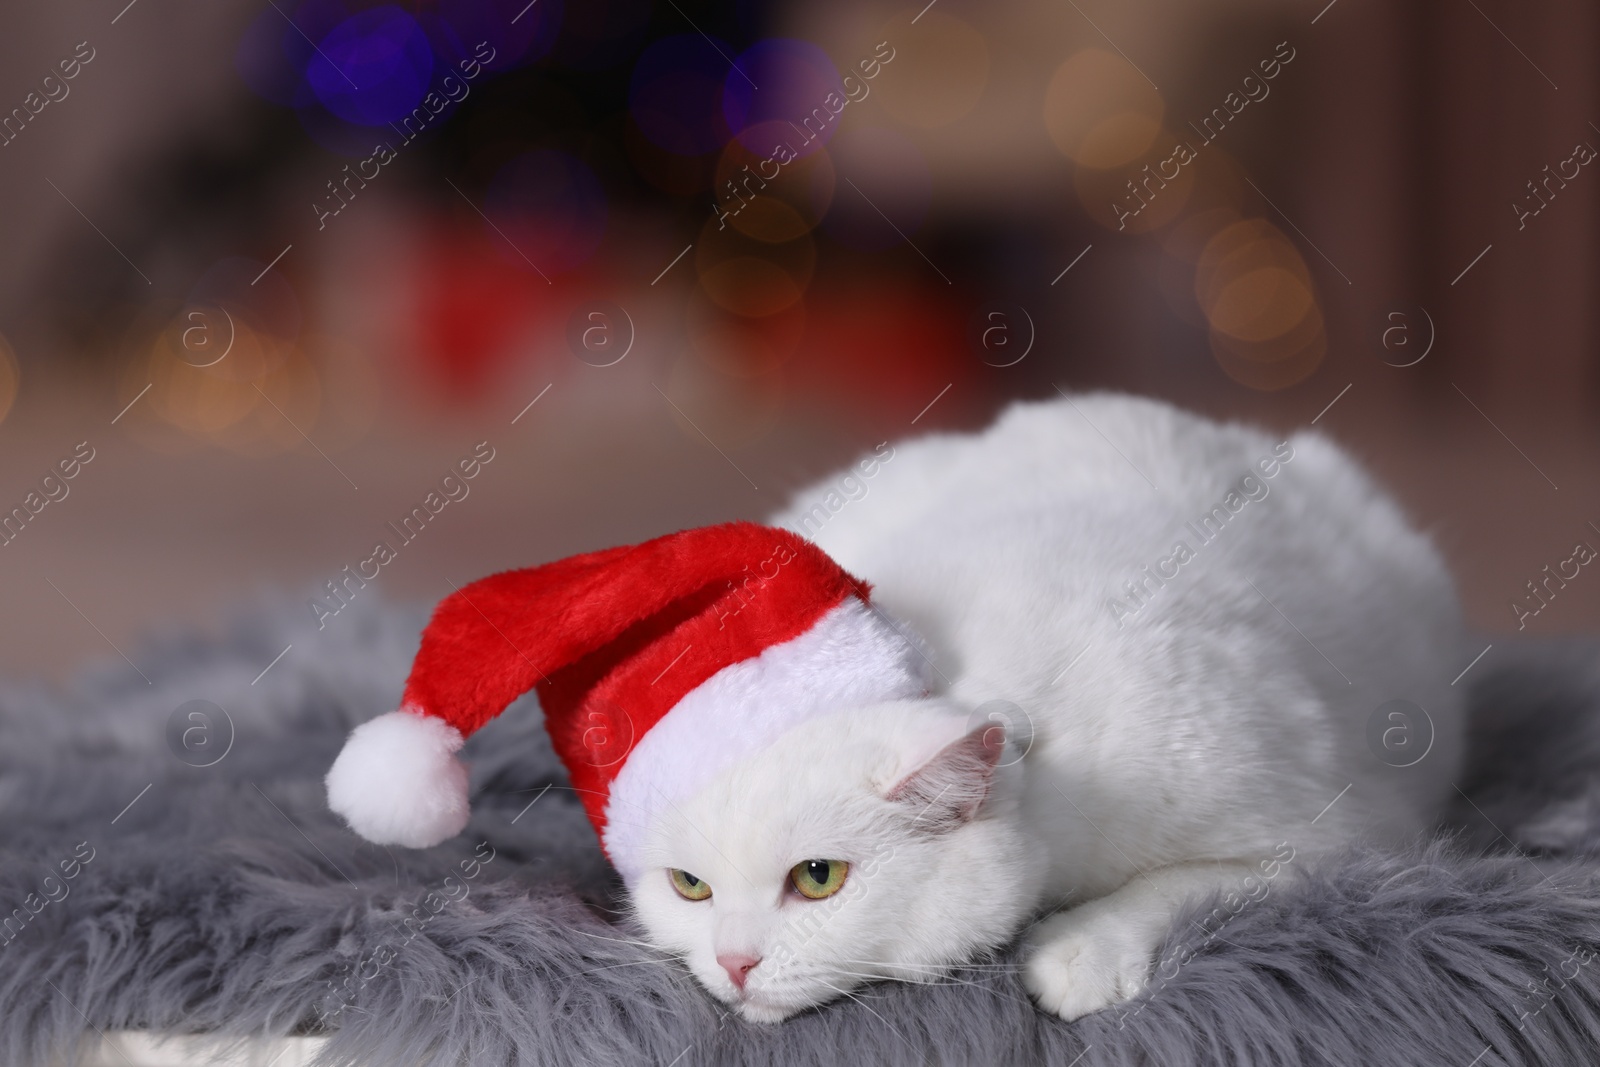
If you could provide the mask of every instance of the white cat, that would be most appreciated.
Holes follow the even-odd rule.
[[[776,1021],[877,978],[927,982],[1027,930],[1026,985],[1042,1007],[1069,1020],[1130,998],[1184,962],[1155,956],[1178,911],[1209,894],[1223,897],[1208,934],[1311,857],[1359,837],[1398,840],[1424,829],[1451,791],[1462,748],[1456,677],[1464,662],[1458,600],[1437,552],[1342,452],[1314,431],[1281,439],[1141,399],[1103,394],[1014,406],[981,435],[936,434],[892,447],[803,493],[773,522],[810,536],[847,570],[875,584],[873,596],[930,658],[933,691],[923,699],[851,708],[808,722],[681,804],[651,828],[650,849],[676,874],[631,885],[633,910],[654,943],[683,957],[705,987],[750,1020]],[[795,855],[818,857],[783,879]]]

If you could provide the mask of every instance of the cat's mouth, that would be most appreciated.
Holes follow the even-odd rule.
[[[829,989],[813,991],[809,994],[804,991],[788,990],[789,996],[770,989],[758,989],[741,991],[731,997],[718,997],[729,1004],[741,1017],[753,1022],[764,1023],[780,1022],[809,1009],[816,1007],[832,999],[832,994],[844,992],[834,987]]]

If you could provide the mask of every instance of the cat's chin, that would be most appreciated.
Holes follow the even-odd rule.
[[[763,1024],[774,1024],[782,1022],[803,1010],[805,1006],[772,1006],[753,1001],[741,1001],[736,1006],[736,1010],[740,1017],[751,1022]]]
[[[735,1012],[746,1021],[762,1024],[773,1024],[782,1022],[810,1008],[817,1006],[817,1002],[785,1003],[764,999],[759,996],[742,999],[733,1004]]]

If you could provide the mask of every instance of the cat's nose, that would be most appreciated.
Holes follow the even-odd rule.
[[[716,957],[718,963],[726,972],[736,988],[743,991],[749,971],[760,963],[760,958],[741,954],[721,954]]]

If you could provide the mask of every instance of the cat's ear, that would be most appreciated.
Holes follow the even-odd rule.
[[[886,791],[887,799],[906,806],[914,813],[913,825],[917,830],[937,834],[967,823],[976,816],[991,789],[994,771],[1004,750],[1005,734],[1003,727],[991,721],[986,721],[940,749]]]

